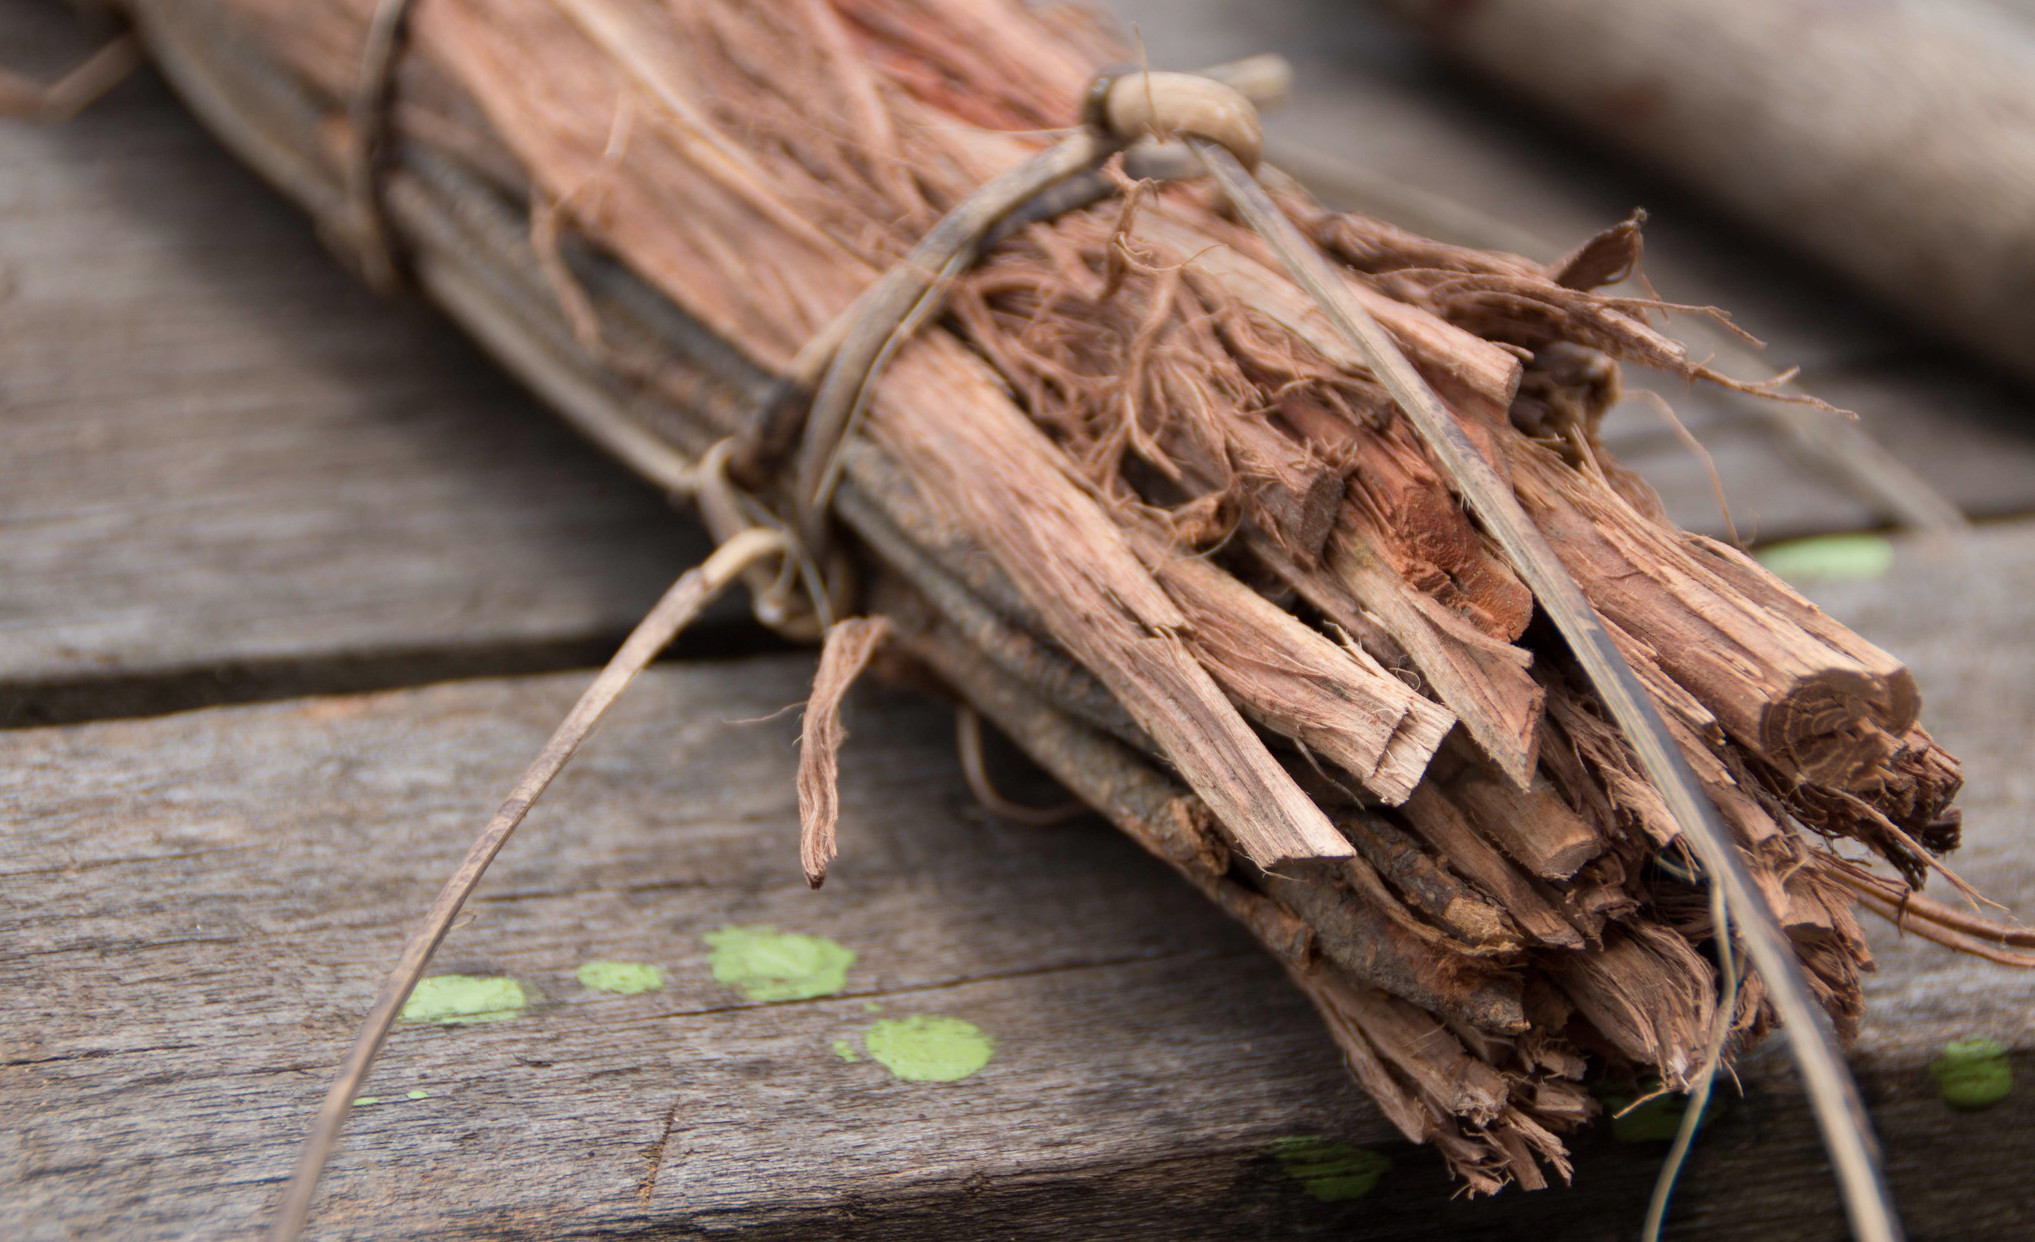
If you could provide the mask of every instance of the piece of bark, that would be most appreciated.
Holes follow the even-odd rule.
[[[1314,930],[1322,956],[1353,978],[1431,1010],[1497,1034],[1517,1034],[1527,1028],[1519,1000],[1519,982],[1471,957],[1443,951],[1397,924],[1389,915],[1350,890],[1315,877],[1297,879],[1267,873],[1262,880],[1266,893],[1294,912]]]
[[[1516,1092],[1509,1076],[1495,1069],[1478,1049],[1486,1042],[1473,1034],[1459,1040],[1457,1031],[1395,998],[1318,968],[1292,971],[1296,982],[1313,1000],[1344,1051],[1351,1070],[1381,1103],[1384,1112],[1405,1133],[1433,1143],[1473,1194],[1491,1194],[1513,1179],[1530,1188],[1547,1184],[1535,1161],[1546,1160],[1566,1179],[1570,1167],[1560,1141],[1542,1121],[1565,1129],[1592,1115],[1592,1103],[1571,1084],[1549,1083],[1547,1092]],[[1544,1112],[1534,1106],[1544,1094],[1553,1107]]]
[[[1389,881],[1408,902],[1470,948],[1493,953],[1510,953],[1522,946],[1517,930],[1502,909],[1481,897],[1425,851],[1407,834],[1377,815],[1357,814],[1343,817],[1338,822],[1364,859]]]
[[[1451,868],[1482,887],[1499,901],[1524,931],[1540,943],[1555,948],[1582,949],[1586,941],[1561,913],[1557,903],[1549,899],[1524,872],[1469,826],[1461,811],[1432,785],[1422,785],[1401,810],[1413,828],[1449,862]]]
[[[1339,528],[1330,538],[1327,574],[1292,573],[1286,580],[1310,602],[1332,620],[1349,628],[1371,626],[1383,630],[1408,656],[1430,686],[1502,773],[1523,787],[1530,782],[1534,766],[1544,694],[1528,672],[1533,657],[1523,649],[1490,637],[1403,581],[1347,528]]]
[[[1561,955],[1549,964],[1578,1014],[1623,1055],[1636,1064],[1655,1066],[1669,1090],[1686,1090],[1689,1074],[1697,1068],[1711,1032],[1715,1006],[1713,973],[1678,934],[1641,923],[1627,931],[1609,932],[1601,952]]]
[[[880,616],[843,619],[828,630],[802,723],[797,784],[801,825],[801,864],[809,886],[817,888],[823,883],[829,862],[837,855],[836,828],[839,815],[838,774],[840,747],[848,735],[840,720],[842,699],[888,634],[889,620]]]
[[[1340,872],[1341,881],[1356,897],[1360,904],[1383,915],[1404,931],[1442,955],[1484,956],[1419,916],[1362,856],[1342,861]]]
[[[947,337],[929,336],[894,360],[885,382],[887,397],[871,410],[870,431],[912,474],[934,505],[955,515],[971,536],[993,555],[1060,645],[1105,683],[1247,854],[1266,867],[1298,859],[1347,857],[1354,852],[1272,758],[1182,642],[1186,619],[1136,560],[1122,531],[1067,472],[1064,458],[1010,402],[983,364]]]
[[[1343,769],[1383,801],[1397,806],[1411,793],[1455,719],[1450,712],[1423,698],[1359,651],[1344,650],[1207,561],[1179,555],[1148,534],[1139,540],[1138,551],[1188,619],[1187,645],[1245,713],[1273,731],[1293,739]]]
[[[1460,808],[1471,825],[1533,874],[1550,881],[1567,880],[1606,849],[1606,840],[1565,803],[1557,791],[1542,777],[1523,792],[1471,766],[1443,785],[1447,798]]]
[[[1334,447],[1358,463],[1340,519],[1361,545],[1371,548],[1410,586],[1426,593],[1492,637],[1511,643],[1522,635],[1533,614],[1533,596],[1488,538],[1473,524],[1407,424],[1385,410],[1381,426],[1361,426],[1297,392],[1281,399],[1281,415],[1315,442]]]
[[[1363,1004],[1360,988],[1319,965],[1289,966],[1289,976],[1313,1003],[1345,1057],[1345,1065],[1386,1116],[1410,1142],[1427,1142],[1436,1135],[1440,1120],[1425,1108],[1410,1086],[1393,1074],[1364,1032],[1354,1013]],[[1493,1179],[1490,1188],[1494,1190],[1503,1183]]]
[[[1532,593],[1468,517],[1403,420],[1396,419],[1384,428],[1352,432],[1353,450],[1362,466],[1349,488],[1350,503],[1341,516],[1356,541],[1372,549],[1413,589],[1424,592],[1495,640],[1517,642],[1534,616]]]
[[[1490,1125],[1508,1112],[1510,1094],[1502,1074],[1488,1063],[1469,1054],[1460,1042],[1440,1021],[1395,997],[1374,993],[1352,1009],[1352,1015],[1380,1054],[1440,1108],[1477,1126]]]
[[[1606,852],[1585,865],[1573,878],[1559,889],[1564,915],[1592,942],[1602,941],[1608,926],[1627,919],[1640,907],[1628,884],[1628,868],[1618,853]]]
[[[1592,603],[1608,619],[1652,650],[1664,671],[1703,703],[1735,739],[1789,774],[1840,787],[1865,780],[1893,754],[1897,736],[1913,724],[1918,704],[1912,679],[1898,663],[1856,638],[1833,642],[1766,600],[1748,598],[1742,585],[1752,576],[1741,570],[1730,580],[1686,550],[1681,541],[1539,446],[1517,438],[1510,444],[1519,498]]]

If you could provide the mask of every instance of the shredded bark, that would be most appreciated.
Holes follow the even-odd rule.
[[[890,631],[889,619],[879,616],[845,619],[828,630],[803,718],[797,781],[801,828],[800,861],[809,886],[821,887],[829,864],[837,855],[836,830],[839,814],[838,776],[839,751],[847,735],[840,718],[842,700]]]
[[[1014,229],[954,283],[946,312],[897,351],[841,456],[833,565],[857,578],[872,614],[828,631],[805,721],[799,776],[803,867],[817,885],[834,853],[841,697],[885,636],[1110,821],[1251,930],[1311,998],[1358,1079],[1408,1138],[1433,1143],[1472,1193],[1570,1176],[1562,1135],[1594,1116],[1585,1070],[1684,1083],[1702,1062],[1718,1003],[1708,899],[1671,814],[1527,590],[1369,371],[1259,240],[1194,183],[1140,183],[1115,166],[1102,179],[1115,198]],[[816,339],[960,199],[1074,123],[1087,82],[1129,48],[1079,9],[1006,0],[439,0],[416,7],[394,90],[385,184],[390,225],[428,289],[493,341],[508,322],[536,335],[515,360],[550,393],[599,392],[608,424],[684,457],[731,439],[756,505],[791,512],[783,428]],[[1270,170],[1283,210],[1345,267],[1344,286],[1382,324],[1549,539],[1660,709],[1841,1033],[1856,1029],[1869,957],[1852,914],[1855,902],[1960,949],[2023,965],[2028,938],[1910,896],[1958,839],[1958,765],[1922,729],[1913,677],[1735,550],[1673,529],[1650,490],[1606,454],[1596,432],[1629,364],[1740,389],[1655,326],[1667,303],[1603,288],[1639,273],[1642,216],[1617,223],[1552,265],[1434,242],[1375,219],[1329,212]],[[372,0],[209,0],[202,7],[260,61],[259,71],[167,20],[150,29],[260,137],[242,150],[287,150],[270,173],[330,218]],[[1736,1050],[1772,1024],[1762,980],[1748,975],[1729,1014]],[[1895,875],[1837,858],[1836,839],[1860,844]]]

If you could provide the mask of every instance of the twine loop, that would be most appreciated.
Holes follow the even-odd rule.
[[[1117,193],[1115,184],[1101,172],[1103,163],[1122,152],[1134,175],[1166,180],[1201,175],[1204,163],[1177,140],[1216,144],[1247,168],[1256,167],[1263,147],[1256,97],[1271,102],[1283,96],[1292,72],[1282,57],[1260,56],[1192,74],[1116,67],[1097,75],[1084,95],[1081,129],[977,189],[942,218],[922,240],[801,351],[771,402],[763,430],[737,469],[746,478],[766,477],[768,459],[781,447],[799,441],[792,525],[807,551],[825,548],[829,504],[841,472],[844,446],[863,416],[882,369],[906,340],[944,307],[946,291],[988,248],[1018,228],[1084,207]],[[1158,158],[1132,161],[1141,150]]]

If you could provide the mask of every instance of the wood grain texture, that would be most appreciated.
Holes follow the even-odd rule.
[[[375,300],[320,249],[296,212],[235,163],[146,76],[66,127],[0,123],[0,455],[0,582],[0,717],[13,725],[96,710],[81,699],[129,696],[123,710],[152,710],[227,697],[420,680],[434,675],[560,667],[598,659],[706,543],[658,497],[586,447],[418,302]],[[22,67],[64,60],[62,45],[89,46],[57,5],[0,2],[0,50],[49,48]],[[151,676],[158,702],[122,685]]]
[[[357,1120],[321,1213],[323,1237],[516,1236],[1213,1237],[1629,1237],[1660,1149],[1584,1137],[1577,1189],[1458,1203],[1430,1156],[1401,1147],[1343,1074],[1308,1007],[1204,901],[1094,821],[1046,830],[988,822],[968,807],[938,707],[882,691],[852,697],[843,776],[842,857],[821,893],[807,891],[797,869],[791,719],[739,725],[804,696],[811,659],[791,656],[652,672],[538,810],[439,968],[518,977],[542,997],[523,1018],[494,1026],[401,1030]],[[13,1236],[167,1236],[243,1229],[270,1199],[326,1073],[401,934],[467,835],[579,686],[563,676],[200,712],[0,736],[0,988],[5,991],[0,1231]],[[2035,1154],[2035,1008],[2031,980],[1875,932],[1882,963],[1857,1061],[1917,1238],[2020,1238],[2035,1212],[2023,1171]],[[1927,718],[1970,762],[1968,876],[2024,908],[2035,893],[2035,857],[2022,830],[2035,796],[2024,770],[2035,655],[2018,603],[2035,590],[2035,527],[1984,534],[1969,561],[1817,595],[1942,687]],[[1827,1240],[1837,1215],[1808,1122],[1777,1047],[1744,1068],[1748,1096],[1705,1132],[1670,1236]],[[860,953],[844,998],[757,1007],[711,980],[700,936],[728,922],[828,934]],[[966,1017],[1000,1040],[988,1069],[957,1084],[906,1084],[829,1051],[878,1018],[917,1012]],[[1364,1201],[1318,1205],[1283,1176],[1267,1145],[1300,1132],[1391,1150],[1395,1171]],[[1924,1065],[1944,1040],[1973,1033],[2006,1041],[2024,1082],[1991,1111],[1955,1114],[1938,1100]],[[627,999],[580,990],[573,969],[596,957],[657,962],[672,974],[665,991]],[[1946,634],[1928,600],[1969,600],[1965,634]]]

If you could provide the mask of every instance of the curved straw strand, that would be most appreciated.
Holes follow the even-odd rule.
[[[966,700],[958,700],[955,707],[957,752],[965,780],[980,805],[992,815],[1019,823],[1037,826],[1052,826],[1091,812],[1089,806],[1077,799],[1051,806],[1035,807],[1008,801],[996,788],[988,772],[985,760],[981,717],[975,707]]]
[[[886,355],[897,348],[908,322],[917,323],[937,307],[926,300],[973,260],[978,245],[1000,219],[1051,187],[1094,168],[1122,145],[1085,128],[981,185],[952,210],[895,265],[865,291],[801,357],[801,364],[825,347],[821,343],[838,333],[839,345],[827,351],[827,365],[806,417],[795,492],[801,538],[812,549],[824,545],[826,502],[838,472],[838,453]]]
[[[1729,1036],[1737,1003],[1737,972],[1730,941],[1730,912],[1721,886],[1710,886],[1710,908],[1720,974],[1720,994],[1711,1041],[1696,1080],[1688,1094],[1685,1111],[1652,1192],[1641,1232],[1641,1242],[1659,1242],[1672,1194],[1706,1110]]]
[[[396,69],[412,0],[378,0],[365,36],[359,79],[348,106],[349,144],[344,156],[343,188],[347,206],[347,225],[354,230],[353,241],[362,273],[376,290],[390,292],[396,284],[399,259],[395,254],[382,201],[378,165],[386,153]]]
[[[1919,921],[1931,923],[1978,940],[2009,948],[2035,948],[2035,928],[1991,921],[1935,901],[1909,889],[1901,881],[1876,875],[1850,863],[1830,869],[1830,875],[1862,897],[1871,898],[1898,912],[1899,917],[1886,915],[1898,927],[1909,928]]]
[[[2017,953],[1992,940],[1964,933],[1943,922],[1917,917],[1901,903],[1890,899],[1880,892],[1854,887],[1853,891],[1862,905],[1903,932],[1913,934],[1922,939],[1992,963],[2019,969],[2035,969],[2035,954]]]
[[[560,724],[447,881],[409,941],[357,1035],[339,1075],[328,1092],[301,1151],[270,1234],[272,1242],[295,1242],[307,1221],[318,1180],[375,1057],[396,1022],[402,1008],[459,911],[506,840],[613,702],[644,667],[748,566],[766,557],[784,554],[788,545],[782,533],[753,527],[732,537],[698,566],[682,575],[637,627]]]
[[[1344,278],[1289,221],[1237,158],[1220,146],[1190,137],[1189,141],[1238,212],[1274,251],[1407,415],[1464,501],[1500,546],[1561,632],[1631,745],[1714,884],[1721,886],[1754,964],[1763,976],[1813,1106],[1823,1141],[1835,1168],[1850,1225],[1859,1242],[1899,1242],[1903,1234],[1881,1170],[1876,1143],[1847,1067],[1827,1033],[1799,965],[1712,806],[1700,788],[1645,690],[1610,640],[1596,613],[1503,480],[1382,328],[1342,285]]]
[[[143,47],[132,31],[119,34],[54,81],[43,84],[0,69],[0,115],[51,124],[70,121],[125,80],[144,62]]]

